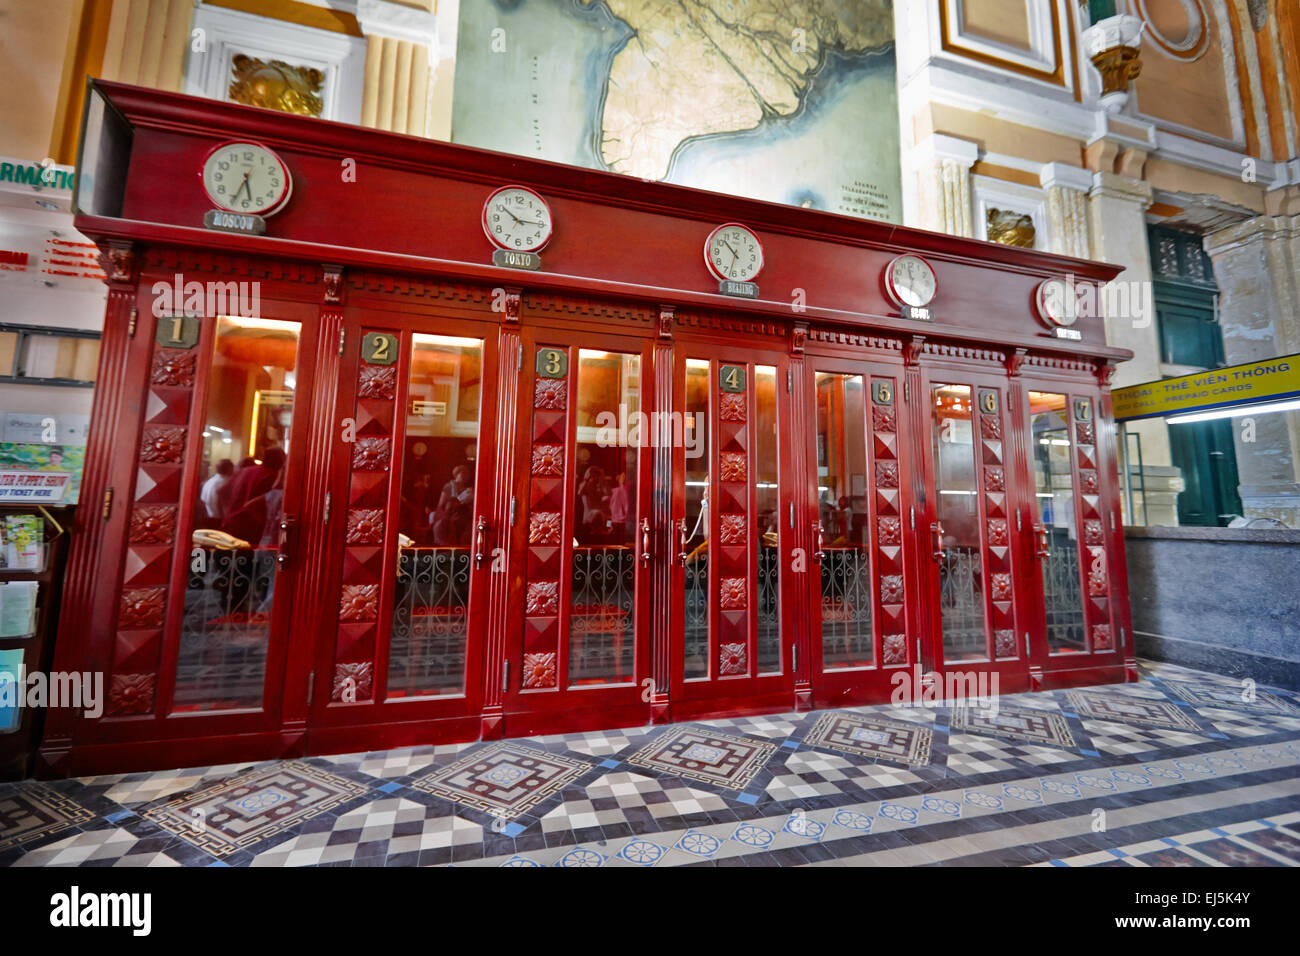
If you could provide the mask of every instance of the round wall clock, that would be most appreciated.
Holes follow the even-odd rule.
[[[1039,283],[1035,290],[1034,303],[1038,318],[1049,327],[1070,327],[1079,319],[1079,307],[1078,290],[1074,285],[1061,278],[1048,278]]]
[[[896,256],[886,267],[884,274],[884,285],[889,298],[900,307],[924,308],[931,302],[937,291],[937,279],[933,268],[921,257],[910,254]]]
[[[482,216],[483,228],[490,241],[504,250],[536,253],[546,245],[553,233],[553,220],[551,211],[545,200],[533,190],[520,186],[507,186],[494,191],[485,202]]]
[[[705,241],[704,252],[706,263],[709,269],[718,279],[745,282],[752,281],[764,266],[764,254],[761,244],[755,234],[748,228],[738,223],[728,223],[717,227],[711,232]]]
[[[221,144],[212,150],[205,159],[200,175],[207,197],[220,209],[240,213],[271,215],[287,204],[292,188],[292,178],[286,165],[275,152],[256,143],[237,141]]]

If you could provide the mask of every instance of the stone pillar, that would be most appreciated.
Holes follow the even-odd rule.
[[[193,0],[115,0],[109,21],[100,76],[105,79],[175,92],[182,90],[185,57],[190,45],[190,30],[194,5]]]
[[[936,132],[917,147],[920,159],[916,169],[920,227],[962,237],[973,237],[971,168],[978,158],[980,147],[975,143]]]
[[[431,51],[437,51],[437,18],[432,12],[386,0],[358,0],[356,16],[367,42],[361,124],[383,130],[420,136],[430,135],[429,103],[432,78]]]
[[[1256,217],[1211,234],[1204,240],[1220,290],[1219,315],[1227,364],[1240,364],[1300,353],[1300,214]],[[1300,412],[1276,412],[1253,417],[1254,442],[1245,442],[1244,418],[1234,418],[1234,437],[1244,517],[1270,517],[1300,529]]]
[[[1045,164],[1040,173],[1040,182],[1046,194],[1049,223],[1049,252],[1083,258],[1091,257],[1087,195],[1093,184],[1093,174],[1086,169],[1056,162]]]
[[[1115,281],[1129,283],[1129,300],[1138,295],[1146,307],[1140,315],[1104,316],[1108,344],[1133,350],[1135,358],[1118,366],[1111,385],[1115,388],[1162,378],[1158,332],[1151,296],[1151,270],[1144,213],[1153,200],[1149,183],[1103,170],[1094,174],[1088,200],[1092,258],[1126,267]],[[1142,480],[1146,490],[1146,524],[1178,525],[1176,499],[1183,486],[1181,477],[1172,467],[1167,425],[1159,419],[1129,422],[1127,430],[1140,436],[1144,469]],[[1129,479],[1121,474],[1121,483]]]

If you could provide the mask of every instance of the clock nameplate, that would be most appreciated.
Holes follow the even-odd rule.
[[[719,293],[725,295],[757,298],[759,294],[759,288],[756,283],[731,280],[720,280],[719,285]]]
[[[904,305],[900,307],[900,313],[902,318],[920,321],[934,321],[934,315],[932,310],[927,307],[919,307]]]
[[[253,235],[261,235],[265,233],[266,227],[266,221],[261,215],[229,212],[217,209],[213,209],[206,212],[204,216],[204,227],[211,229]]]
[[[533,270],[540,270],[542,262],[541,258],[537,253],[512,251],[498,248],[493,251],[492,261],[495,266]]]

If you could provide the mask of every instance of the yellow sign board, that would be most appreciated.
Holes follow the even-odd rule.
[[[1115,389],[1112,393],[1114,419],[1118,421],[1174,415],[1216,408],[1258,403],[1300,395],[1300,353],[1253,363],[1243,364]]]

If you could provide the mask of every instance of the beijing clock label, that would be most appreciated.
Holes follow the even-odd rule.
[[[934,316],[933,311],[927,307],[919,307],[907,305],[900,306],[900,313],[902,318],[919,321],[934,321]]]
[[[719,284],[719,294],[752,298],[758,298],[759,288],[756,283],[730,280],[721,280]]]

